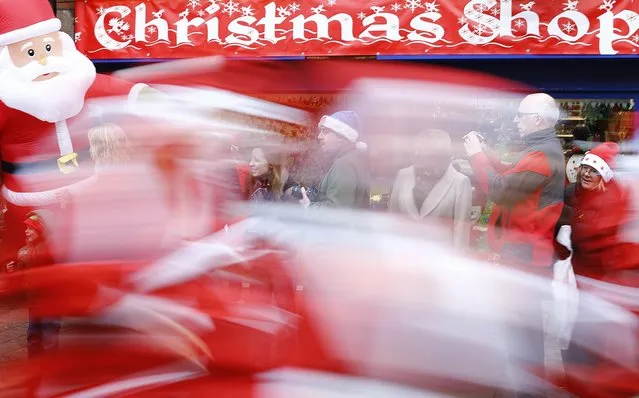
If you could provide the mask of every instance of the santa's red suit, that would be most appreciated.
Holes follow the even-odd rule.
[[[3,263],[12,258],[24,241],[22,222],[27,212],[37,207],[57,207],[60,193],[71,189],[91,174],[93,166],[88,150],[89,144],[87,134],[91,124],[85,104],[86,100],[110,96],[126,96],[133,101],[145,85],[132,83],[109,76],[97,74],[91,62],[76,50],[72,39],[60,30],[61,23],[54,15],[47,0],[24,0],[20,2],[0,1],[0,80],[0,141],[0,153],[2,161],[2,195],[8,204],[5,216],[6,233],[3,242]]]

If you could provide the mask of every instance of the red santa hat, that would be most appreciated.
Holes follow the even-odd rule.
[[[619,148],[617,144],[613,142],[606,142],[599,145],[592,150],[586,153],[580,165],[586,165],[591,167],[597,171],[601,175],[605,182],[609,182],[614,176],[613,170],[615,166],[615,159],[619,152]]]
[[[4,46],[42,35],[59,31],[61,27],[61,22],[54,14],[50,4],[47,0],[0,0],[0,46]]]
[[[47,233],[48,223],[52,215],[50,211],[41,209],[39,210],[32,211],[27,214],[27,217],[24,221],[24,225],[28,226],[37,231],[40,235],[44,235]]]

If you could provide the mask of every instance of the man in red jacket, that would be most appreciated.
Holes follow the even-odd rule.
[[[525,147],[512,166],[506,167],[497,160],[484,152],[478,134],[472,133],[465,137],[465,146],[479,187],[494,204],[489,224],[493,237],[491,244],[493,249],[501,258],[504,263],[529,269],[536,267],[549,270],[553,262],[553,251],[554,231],[563,207],[565,172],[563,151],[554,129],[559,116],[559,111],[552,97],[545,94],[533,94],[525,98],[521,103],[515,120]]]
[[[497,159],[484,152],[479,136],[475,133],[467,134],[464,144],[478,185],[493,203],[488,230],[490,244],[502,263],[551,278],[554,253],[554,243],[555,227],[561,215],[563,204],[565,181],[565,164],[563,151],[554,129],[559,117],[559,110],[553,98],[546,94],[539,93],[528,96],[521,101],[515,120],[525,146],[512,166],[505,166]],[[514,360],[526,368],[544,366],[544,338],[541,327],[535,327],[517,334],[524,337],[522,341],[513,342],[517,348],[526,348],[527,352]],[[542,305],[540,301],[537,318],[522,320],[522,324],[543,325]]]

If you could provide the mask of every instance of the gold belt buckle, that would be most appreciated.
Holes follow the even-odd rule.
[[[67,174],[74,172],[79,166],[77,158],[78,158],[78,154],[74,152],[69,154],[62,156],[57,159],[58,168],[62,173]]]

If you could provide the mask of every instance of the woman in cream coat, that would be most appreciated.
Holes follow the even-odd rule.
[[[419,135],[414,143],[414,150],[412,158],[412,166],[401,170],[398,174],[392,190],[389,206],[391,212],[403,214],[417,221],[426,219],[430,222],[435,221],[441,222],[449,234],[444,238],[456,248],[465,248],[469,246],[471,222],[472,190],[469,178],[454,169],[451,163],[452,159],[452,145],[449,135],[443,130],[427,130]]]

